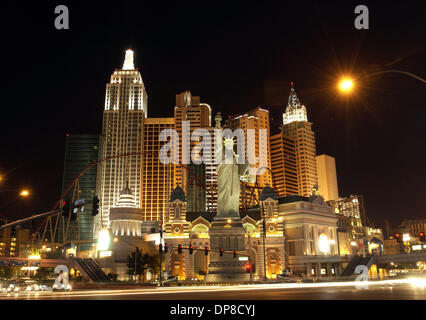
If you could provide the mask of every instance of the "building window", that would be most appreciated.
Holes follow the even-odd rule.
[[[267,210],[267,217],[272,217],[273,215],[273,209],[272,205],[268,205]]]
[[[175,219],[178,220],[180,219],[180,208],[181,207],[177,206],[175,208]]]

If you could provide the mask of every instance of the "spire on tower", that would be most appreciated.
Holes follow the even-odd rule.
[[[122,70],[134,70],[134,64],[133,57],[134,53],[131,49],[127,49],[129,50],[126,50],[125,59],[124,61]]]
[[[291,82],[291,87],[290,94],[288,100],[288,107],[296,108],[296,109],[301,107],[301,102],[300,104],[299,98],[298,98],[294,88],[294,84],[295,83]]]
[[[291,87],[289,96],[288,100],[288,104],[284,114],[283,115],[283,124],[286,124],[297,121],[307,121],[307,114],[305,106],[300,103],[299,98],[298,98],[294,88],[294,84],[295,83],[291,82]]]

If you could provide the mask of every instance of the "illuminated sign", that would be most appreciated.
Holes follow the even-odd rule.
[[[420,245],[413,245],[412,248],[412,250],[421,250],[422,248],[422,246]]]
[[[106,257],[111,257],[112,253],[112,251],[100,251],[99,253],[99,257],[101,258]]]
[[[248,257],[240,256],[239,259],[239,261],[248,261]]]

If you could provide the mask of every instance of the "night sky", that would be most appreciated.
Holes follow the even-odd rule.
[[[187,89],[224,116],[239,114],[259,106],[269,109],[272,120],[272,133],[276,132],[287,103],[291,80],[301,101],[306,107],[316,135],[318,155],[325,153],[336,157],[340,195],[364,194],[368,217],[379,225],[387,218],[394,224],[405,218],[425,218],[426,176],[425,161],[426,85],[409,77],[397,74],[367,75],[374,72],[391,69],[410,71],[426,79],[426,7],[422,1],[282,1],[277,2],[163,1],[56,1],[44,2],[2,1],[0,22],[2,48],[1,133],[0,173],[5,179],[0,182],[0,213],[12,220],[50,209],[61,194],[65,133],[100,133],[105,94],[105,86],[115,68],[121,68],[125,50],[131,47],[135,52],[135,64],[141,72],[148,94],[148,117],[172,117],[176,94]],[[335,90],[336,82],[343,73],[361,78],[353,95],[343,97]],[[361,3],[367,5],[370,12],[370,29],[361,31],[354,28],[354,8]],[[67,5],[70,13],[70,30],[54,29],[54,7],[61,4]],[[16,194],[21,187],[28,187],[32,192],[31,198],[19,199]]]

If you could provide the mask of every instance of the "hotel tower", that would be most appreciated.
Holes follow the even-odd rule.
[[[283,123],[282,132],[283,136],[288,137],[295,142],[295,151],[296,165],[298,180],[298,191],[301,196],[310,196],[313,188],[318,182],[317,177],[315,136],[312,127],[312,123],[308,122],[306,107],[300,103],[299,99],[296,94],[293,84],[291,82],[291,88],[285,113],[283,113]]]
[[[140,208],[141,173],[143,143],[144,120],[147,115],[147,96],[140,72],[134,66],[132,49],[125,52],[125,59],[122,69],[116,69],[111,76],[110,81],[106,86],[106,93],[103,117],[101,159],[109,159],[100,163],[98,169],[100,212],[98,226],[109,227],[109,209],[118,206],[120,192],[126,187],[134,192],[136,208]]]

